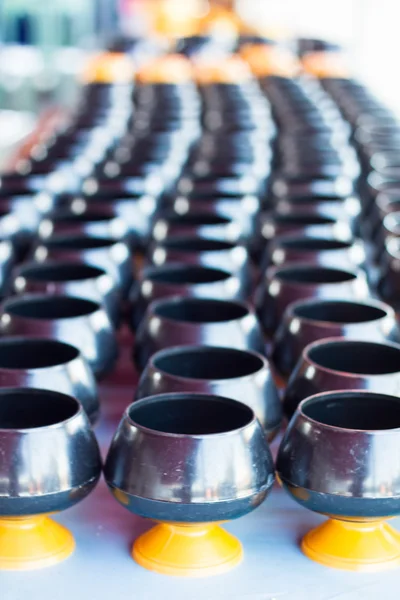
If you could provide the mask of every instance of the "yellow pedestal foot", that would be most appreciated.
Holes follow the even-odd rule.
[[[216,524],[189,524],[161,523],[156,526],[138,538],[134,544],[132,554],[136,562],[145,568],[159,573],[176,576],[197,577],[215,575],[225,572],[233,568],[241,561],[243,554],[242,546],[236,538]]]
[[[366,522],[353,522],[330,519],[307,533],[302,541],[302,551],[311,559],[329,567],[354,571],[380,571],[400,566],[400,534],[384,521]]]
[[[7,518],[0,519],[0,569],[9,570],[26,570],[37,569],[53,565],[64,560],[73,552],[75,545],[73,536],[68,530],[45,515],[40,516]]]

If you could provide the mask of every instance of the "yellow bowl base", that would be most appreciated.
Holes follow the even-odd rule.
[[[7,570],[31,570],[50,566],[58,563],[69,557],[75,547],[75,542],[73,536],[66,528],[44,515],[39,516],[7,518],[0,519],[0,569]]]
[[[238,540],[216,523],[190,524],[160,523],[142,535],[135,541],[132,552],[133,559],[143,567],[152,571],[173,576],[196,577],[215,575],[225,572],[235,567],[241,561],[243,554],[242,546]]]
[[[400,566],[400,533],[384,521],[358,522],[329,519],[316,528],[310,531],[304,536],[301,546],[304,554],[314,561],[329,567],[346,570],[371,572],[384,570]]]

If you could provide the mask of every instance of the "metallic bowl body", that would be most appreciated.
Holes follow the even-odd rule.
[[[344,199],[334,196],[330,198],[308,197],[304,197],[281,199],[277,203],[275,208],[276,212],[286,215],[290,214],[294,215],[300,212],[306,211],[318,215],[329,217],[339,221],[345,221],[353,233],[357,228],[357,223],[360,215],[361,209],[360,201],[357,197],[353,196]]]
[[[6,239],[0,241],[0,296],[6,294],[9,286],[10,280],[12,274],[12,270],[15,263],[16,259],[15,253],[12,241]]]
[[[186,197],[177,197],[173,203],[173,210],[178,214],[196,213],[200,210],[203,212],[224,216],[239,223],[245,238],[256,235],[257,233],[258,216],[261,208],[261,203],[259,197],[250,195],[234,197],[210,197],[199,195],[190,195]]]
[[[298,408],[282,440],[277,459],[277,473],[284,486],[297,502],[308,509],[340,519],[363,518],[376,519],[400,514],[400,482],[398,474],[398,458],[400,451],[400,397],[352,390],[317,394],[304,400]]]
[[[282,321],[275,334],[270,356],[275,368],[285,377],[289,377],[298,362],[305,347],[318,340],[333,337],[342,337],[348,339],[383,342],[388,341],[400,341],[399,330],[393,309],[384,303],[370,299],[362,301],[321,299],[301,301],[289,305],[284,314]]]
[[[85,210],[82,206],[82,210],[65,208],[60,208],[43,216],[38,229],[39,238],[46,239],[54,235],[84,235],[98,237],[110,237],[118,240],[122,240],[126,238],[128,233],[127,227],[122,219],[116,216],[112,210],[106,208],[94,207]]]
[[[121,295],[114,280],[111,275],[102,269],[82,262],[46,261],[42,263],[32,262],[26,263],[14,270],[14,278],[12,284],[12,292],[16,294],[37,293],[44,294],[74,296],[94,301],[104,306],[114,326],[118,326],[120,321]]]
[[[101,474],[101,462],[99,449],[93,432],[82,408],[74,398],[57,392],[30,388],[1,388],[0,393],[0,444],[2,450],[0,456],[0,515],[6,517],[31,515],[56,512],[67,509],[83,499],[93,490]]]
[[[1,337],[0,342],[0,388],[11,387],[19,388],[24,387],[44,389],[60,392],[72,396],[80,402],[92,424],[97,421],[100,411],[100,407],[96,383],[92,372],[87,362],[75,347],[59,341],[36,338],[14,337]]]
[[[301,357],[291,375],[283,399],[283,406],[285,414],[290,418],[302,400],[317,393],[335,390],[364,390],[376,392],[384,391],[389,394],[400,395],[400,345],[388,342],[382,343],[366,341],[348,340],[341,338],[327,338],[308,345],[304,350]]]
[[[55,297],[38,294],[27,294],[23,296],[6,300],[1,306],[0,315],[0,336],[16,336],[37,337],[54,339],[68,343],[79,349],[82,355],[87,361],[96,377],[100,377],[107,373],[113,366],[118,355],[116,336],[107,313],[99,304],[85,299],[68,296],[59,296]]]
[[[105,480],[117,499],[130,511],[153,520],[180,522],[208,522],[229,520],[243,516],[261,504],[272,487],[274,479],[274,468],[272,458],[261,427],[249,408],[230,399],[196,394],[166,394],[145,399],[130,406],[126,411],[114,437],[105,464]],[[181,406],[183,414],[191,413],[190,420],[196,415],[198,423],[195,433],[186,432],[184,423],[175,412]],[[163,432],[164,425],[175,425],[174,416],[177,422],[174,433]],[[176,405],[171,415],[170,405]],[[147,425],[138,424],[139,419]],[[218,455],[218,466],[214,460]],[[221,418],[225,421],[221,427]]]
[[[365,262],[365,253],[364,246],[361,240],[346,240],[308,235],[288,235],[286,236],[280,236],[271,242],[266,253],[265,262],[267,266],[273,265],[278,267],[282,265],[297,263],[306,263],[324,266],[340,267],[345,266],[359,267]]]
[[[269,243],[273,241],[277,236],[294,234],[303,235],[313,235],[323,237],[331,237],[341,239],[351,239],[351,230],[346,219],[339,220],[331,216],[316,214],[308,209],[300,211],[294,214],[282,214],[277,211],[270,211],[263,214],[261,225],[261,233],[262,239]]]
[[[158,202],[155,195],[147,194],[136,195],[135,193],[123,192],[123,190],[118,190],[114,193],[107,194],[106,192],[97,193],[91,196],[89,195],[79,200],[85,202],[88,210],[95,209],[107,208],[111,207],[117,217],[123,221],[128,230],[130,237],[137,239],[145,239],[150,235],[153,216],[157,208]],[[76,200],[74,200],[72,206],[76,205]]]
[[[112,238],[108,238],[79,235],[74,236],[70,235],[57,235],[38,242],[33,252],[33,258],[35,261],[42,262],[49,260],[74,261],[84,262],[103,269],[111,275],[124,293],[128,291],[132,283],[133,277],[133,270],[129,246],[123,241],[118,241]]]
[[[162,393],[189,392],[224,396],[242,402],[251,408],[265,430],[268,439],[272,439],[279,429],[282,417],[281,404],[268,362],[263,356],[254,352],[214,346],[183,346],[164,349],[151,357],[139,381],[135,397],[138,399]]]
[[[252,285],[255,276],[253,266],[250,261],[248,250],[243,244],[208,238],[179,236],[172,236],[160,243],[151,245],[148,252],[147,264],[158,266],[162,266],[169,263],[181,263],[212,267],[225,270],[234,273],[238,275],[250,293]]]
[[[400,238],[391,236],[386,239],[380,262],[380,272],[377,289],[380,297],[394,307],[397,312],[400,306]]]
[[[254,312],[247,304],[237,301],[230,301],[202,298],[167,298],[150,304],[136,333],[134,351],[135,362],[138,368],[142,370],[151,356],[160,350],[171,346],[196,345],[220,346],[222,340],[227,347],[243,350],[252,350],[265,355],[265,344],[261,327]]]
[[[132,307],[131,326],[136,329],[144,315],[147,308],[152,301],[175,296],[197,298],[212,298],[226,300],[246,299],[246,287],[237,275],[224,270],[194,265],[188,265],[177,263],[171,263],[162,267],[150,267],[143,269],[138,280],[133,286],[130,297]]]
[[[368,298],[369,292],[366,277],[361,271],[348,269],[340,269],[299,263],[294,266],[287,266],[279,268],[270,268],[266,273],[265,279],[257,290],[256,305],[258,315],[268,335],[273,335],[280,323],[287,307],[293,302],[309,298],[316,298],[342,299],[351,298],[356,300]]]
[[[179,215],[173,212],[168,212],[155,219],[152,231],[152,237],[155,242],[161,242],[171,236],[181,236],[204,237],[218,239],[231,242],[239,242],[242,237],[242,228],[239,222],[222,215],[212,214],[203,211],[194,213],[188,213],[183,215]]]

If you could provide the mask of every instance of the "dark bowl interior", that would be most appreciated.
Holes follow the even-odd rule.
[[[24,298],[12,300],[5,303],[4,308],[4,312],[17,317],[32,319],[38,319],[53,320],[79,317],[91,315],[100,308],[98,303],[84,299],[64,296],[58,296],[56,297],[46,297]]]
[[[312,252],[349,249],[353,243],[333,239],[310,237],[303,236],[289,239],[282,239],[277,241],[277,246],[285,249],[306,252]]]
[[[307,285],[330,284],[349,282],[356,279],[356,275],[351,272],[339,269],[314,266],[301,266],[297,267],[290,267],[276,270],[275,277],[281,281],[293,284]]]
[[[4,388],[0,390],[0,430],[5,429],[32,429],[41,427],[45,427],[58,424],[72,417],[78,412],[79,408],[78,402],[71,397],[57,392],[33,389],[22,388],[18,389],[10,388]]]
[[[0,369],[13,370],[37,369],[51,367],[68,363],[79,356],[79,351],[74,347],[64,343],[55,340],[37,339],[3,339],[0,339]]]
[[[145,275],[145,278],[158,283],[170,285],[191,285],[212,283],[226,280],[232,275],[224,270],[205,267],[178,265],[175,267],[168,267],[151,270],[148,270]]]
[[[158,304],[154,310],[154,312],[157,316],[177,321],[192,323],[211,323],[226,322],[243,318],[249,313],[245,306],[237,303],[220,300],[196,299],[184,299],[177,301],[168,301]]]
[[[176,214],[171,214],[165,217],[165,219],[168,223],[186,226],[220,225],[223,225],[231,223],[230,219],[218,215],[207,213],[193,213],[189,214],[180,215]]]
[[[75,213],[64,211],[66,212],[58,212],[48,216],[49,220],[55,223],[68,224],[74,224],[98,222],[105,222],[109,221],[115,217],[112,214],[92,212]]]
[[[261,370],[265,366],[260,357],[249,352],[228,348],[206,347],[190,348],[186,347],[180,350],[171,350],[163,351],[153,357],[153,364],[156,369],[173,376],[189,379],[213,380],[234,379],[253,375]]]
[[[72,250],[70,251],[79,250],[105,248],[113,246],[117,241],[113,238],[89,236],[54,236],[40,243],[50,250]]]
[[[307,354],[309,359],[314,363],[321,367],[331,370],[346,373],[364,375],[386,375],[396,373],[400,373],[400,347],[389,345],[370,342],[347,341],[335,341],[317,344],[310,348]]]
[[[253,418],[253,413],[250,408],[233,400],[212,396],[178,394],[177,396],[167,395],[150,398],[133,404],[128,410],[128,414],[133,423],[141,427],[168,434],[197,435],[224,434],[242,428],[249,424]]]
[[[315,215],[310,213],[297,213],[299,214],[278,215],[280,214],[273,215],[273,222],[284,225],[293,226],[299,225],[300,226],[325,225],[331,225],[337,222],[335,219],[328,217],[319,215]]]
[[[318,322],[324,322],[339,323],[343,324],[368,322],[384,318],[387,314],[384,310],[378,307],[371,305],[348,301],[325,301],[319,302],[299,304],[293,308],[293,314],[298,317]]]
[[[400,428],[400,398],[381,394],[349,392],[344,392],[336,394],[328,394],[305,401],[301,406],[302,413],[320,424],[346,429],[361,430],[387,430]]]
[[[31,281],[42,282],[56,282],[79,281],[96,278],[105,274],[105,271],[99,268],[84,264],[64,263],[54,262],[56,263],[49,263],[37,264],[21,268],[19,275]]]
[[[345,198],[338,196],[332,196],[328,195],[324,196],[319,196],[307,195],[305,196],[296,196],[285,198],[285,201],[291,204],[301,205],[306,204],[321,204],[329,202],[331,203],[335,203],[342,204]]]
[[[203,252],[222,251],[231,250],[235,248],[235,244],[223,241],[197,237],[171,237],[162,242],[162,247],[167,249],[185,253],[190,252],[199,253]]]

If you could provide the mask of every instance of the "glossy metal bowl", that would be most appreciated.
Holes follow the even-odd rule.
[[[252,409],[263,427],[269,440],[273,439],[279,430],[282,416],[281,405],[268,362],[263,356],[254,352],[214,346],[179,346],[161,350],[150,358],[139,382],[136,392],[136,400],[161,393],[186,392],[221,395],[244,403]]]
[[[2,449],[0,463],[0,569],[29,569],[48,566],[68,557],[74,549],[74,541],[71,534],[62,526],[47,518],[45,514],[65,510],[85,498],[95,487],[101,472],[101,460],[98,446],[88,420],[80,404],[73,397],[53,391],[21,387],[0,389],[0,444]]]
[[[79,211],[79,206],[74,210],[70,208],[60,208],[44,216],[41,221],[38,230],[39,237],[45,239],[54,235],[85,235],[97,237],[110,237],[119,240],[124,239],[128,233],[128,229],[123,220],[117,217],[111,208],[97,206],[87,208],[84,204]]]
[[[394,307],[396,311],[400,309],[400,238],[391,236],[386,239],[380,262],[380,271],[377,288],[379,296],[384,300]]]
[[[397,458],[400,452],[400,400],[397,393],[393,396],[362,391],[341,391],[317,394],[303,401],[298,408],[283,438],[278,455],[277,470],[279,478],[287,491],[299,505],[332,518],[307,534],[302,540],[302,550],[310,558],[327,566],[358,571],[371,571],[400,566],[400,545],[399,534],[381,520],[400,514],[400,487]]]
[[[267,270],[264,280],[257,291],[256,298],[257,312],[266,332],[269,336],[273,335],[280,323],[287,307],[293,302],[309,298],[336,298],[343,299],[350,298],[356,300],[368,298],[368,287],[365,275],[360,271],[354,269],[326,267],[301,263],[277,268],[271,268]]]
[[[39,241],[34,250],[33,255],[34,260],[41,262],[49,260],[67,260],[84,262],[103,269],[109,273],[115,280],[124,293],[127,292],[132,283],[133,277],[133,270],[129,246],[123,241],[118,241],[114,238],[98,237],[82,235],[55,235]]]
[[[306,263],[327,266],[340,267],[344,265],[346,266],[359,267],[365,262],[365,253],[364,246],[361,240],[347,240],[323,236],[319,237],[314,235],[287,235],[275,238],[269,246],[264,261],[267,266],[271,265],[278,266],[295,263]]]
[[[114,279],[105,270],[81,262],[51,261],[46,261],[42,263],[33,262],[25,263],[14,271],[14,278],[12,284],[12,292],[18,294],[37,293],[72,296],[89,299],[103,305],[107,311],[114,326],[118,326],[120,320],[121,296]]]
[[[285,415],[290,418],[302,400],[314,394],[327,391],[355,389],[379,392],[383,390],[387,393],[397,395],[400,388],[400,345],[393,343],[382,343],[367,341],[346,340],[342,338],[329,338],[312,343],[305,348],[289,380],[284,396],[283,402]]]
[[[130,297],[132,308],[131,322],[133,329],[136,329],[144,315],[149,304],[156,300],[173,296],[190,297],[202,297],[228,300],[235,299],[244,299],[246,295],[245,287],[238,276],[227,271],[220,269],[195,265],[188,265],[176,263],[171,263],[160,267],[150,267],[143,269],[137,282],[133,286]]]
[[[100,408],[96,383],[89,365],[80,353],[74,346],[55,340],[50,340],[38,338],[12,337],[1,337],[0,342],[0,388],[7,387],[26,387],[46,389],[64,393],[72,396],[80,402],[92,424],[96,422],[99,416]]]
[[[260,325],[255,314],[249,306],[243,302],[200,298],[181,298],[177,297],[157,301],[150,304],[138,329],[135,338],[134,355],[137,367],[142,370],[150,357],[158,351],[171,346],[194,345],[204,344],[208,346],[219,346],[222,340],[227,347],[245,350],[252,350],[265,355],[265,345]]]
[[[184,214],[180,214],[170,211],[159,216],[154,222],[152,233],[153,240],[160,243],[171,236],[196,236],[214,238],[226,241],[235,242],[241,241],[242,233],[242,228],[238,222],[226,216],[211,213],[204,211],[192,212]]]
[[[292,234],[307,235],[314,235],[324,237],[330,237],[344,239],[351,239],[351,231],[346,219],[339,220],[335,217],[316,213],[309,210],[299,211],[295,213],[283,214],[276,211],[265,212],[262,218],[261,231],[262,238],[269,243],[279,236]]]
[[[283,319],[274,336],[271,353],[271,360],[280,374],[286,378],[290,375],[299,360],[304,349],[308,344],[324,338],[341,337],[355,340],[378,341],[400,341],[399,330],[393,309],[381,302],[372,299],[361,301],[321,299],[323,300],[307,300],[294,303],[288,306],[284,314]]]
[[[82,355],[88,362],[96,377],[101,377],[113,368],[118,352],[116,336],[108,316],[104,309],[97,303],[93,301],[70,296],[52,296],[37,294],[27,294],[23,296],[6,300],[1,306],[0,315],[0,335],[37,337],[54,339],[68,343],[79,349]]]
[[[173,209],[177,214],[196,213],[199,211],[224,216],[234,221],[238,222],[241,227],[244,237],[248,238],[257,234],[258,217],[261,207],[261,202],[258,196],[251,195],[226,197],[216,196],[206,196],[199,194],[193,193],[186,197],[179,196],[173,200]]]
[[[106,481],[116,499],[130,511],[162,523],[138,539],[134,544],[133,557],[143,566],[163,573],[194,576],[215,574],[229,569],[240,561],[242,554],[240,543],[215,525],[219,522],[240,517],[253,510],[263,501],[273,485],[274,469],[272,458],[262,429],[253,412],[246,406],[233,400],[214,396],[182,393],[159,395],[136,402],[127,409],[113,439],[105,465]]]
[[[16,258],[12,242],[9,240],[0,240],[0,297],[6,294],[8,290],[13,267],[15,263]]]

